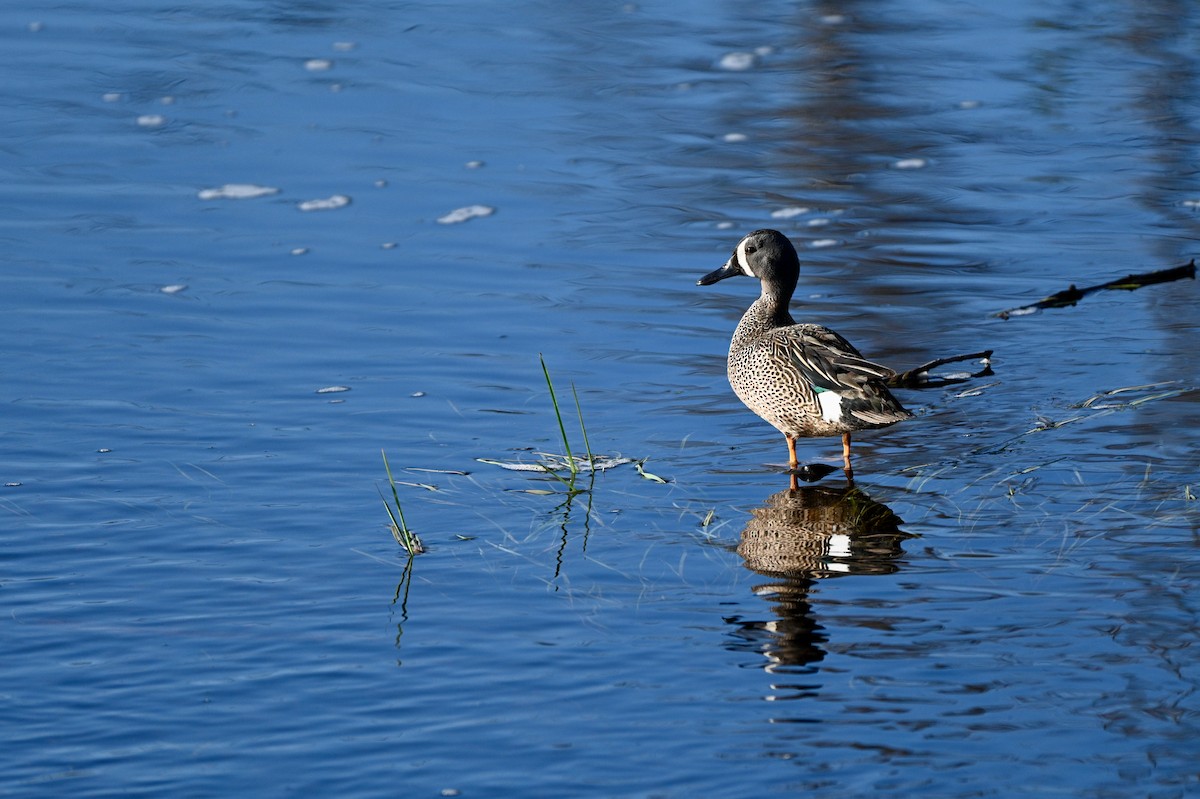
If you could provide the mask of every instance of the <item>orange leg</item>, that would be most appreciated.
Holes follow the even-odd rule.
[[[848,476],[852,474],[851,459],[851,438],[850,433],[844,433],[842,437],[843,447],[844,470]]]
[[[796,441],[796,437],[785,434],[789,452],[789,467],[794,470],[798,465],[798,461],[795,448]]]

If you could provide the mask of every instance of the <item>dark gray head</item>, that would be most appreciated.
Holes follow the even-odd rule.
[[[790,296],[795,287],[799,273],[799,260],[794,246],[783,233],[770,229],[760,229],[747,234],[737,245],[728,261],[720,268],[706,275],[697,281],[697,285],[709,285],[730,277],[742,275],[758,278],[762,281],[764,292]]]

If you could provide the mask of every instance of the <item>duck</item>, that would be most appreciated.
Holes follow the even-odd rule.
[[[744,405],[785,436],[791,473],[797,474],[796,441],[801,438],[841,436],[844,472],[852,479],[851,436],[858,431],[883,428],[914,417],[891,393],[886,382],[897,375],[894,370],[866,359],[850,342],[833,330],[816,324],[797,323],[788,309],[799,279],[800,261],[793,243],[778,230],[759,229],[744,235],[725,264],[696,281],[699,286],[707,286],[738,275],[760,280],[761,295],[749,306],[733,333],[728,355],[727,372],[731,388]]]

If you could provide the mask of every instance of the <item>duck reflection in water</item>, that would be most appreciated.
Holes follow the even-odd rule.
[[[771,579],[754,587],[755,593],[769,600],[776,618],[768,621],[753,621],[735,617],[726,620],[737,627],[735,649],[766,655],[768,672],[784,667],[804,667],[823,659],[828,638],[815,619],[809,597],[817,581],[847,575],[890,574],[898,570],[904,539],[912,537],[900,530],[901,519],[885,505],[871,499],[851,482],[842,487],[822,486],[793,487],[770,496],[762,506],[753,510],[737,548],[748,569]]]

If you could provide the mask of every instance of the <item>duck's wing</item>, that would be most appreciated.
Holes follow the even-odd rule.
[[[841,397],[840,411],[868,425],[890,424],[913,416],[889,392],[884,382],[895,374],[894,370],[868,360],[844,338],[830,329],[816,325],[801,324],[775,330],[770,337],[771,345],[794,366],[816,393],[832,392]]]

